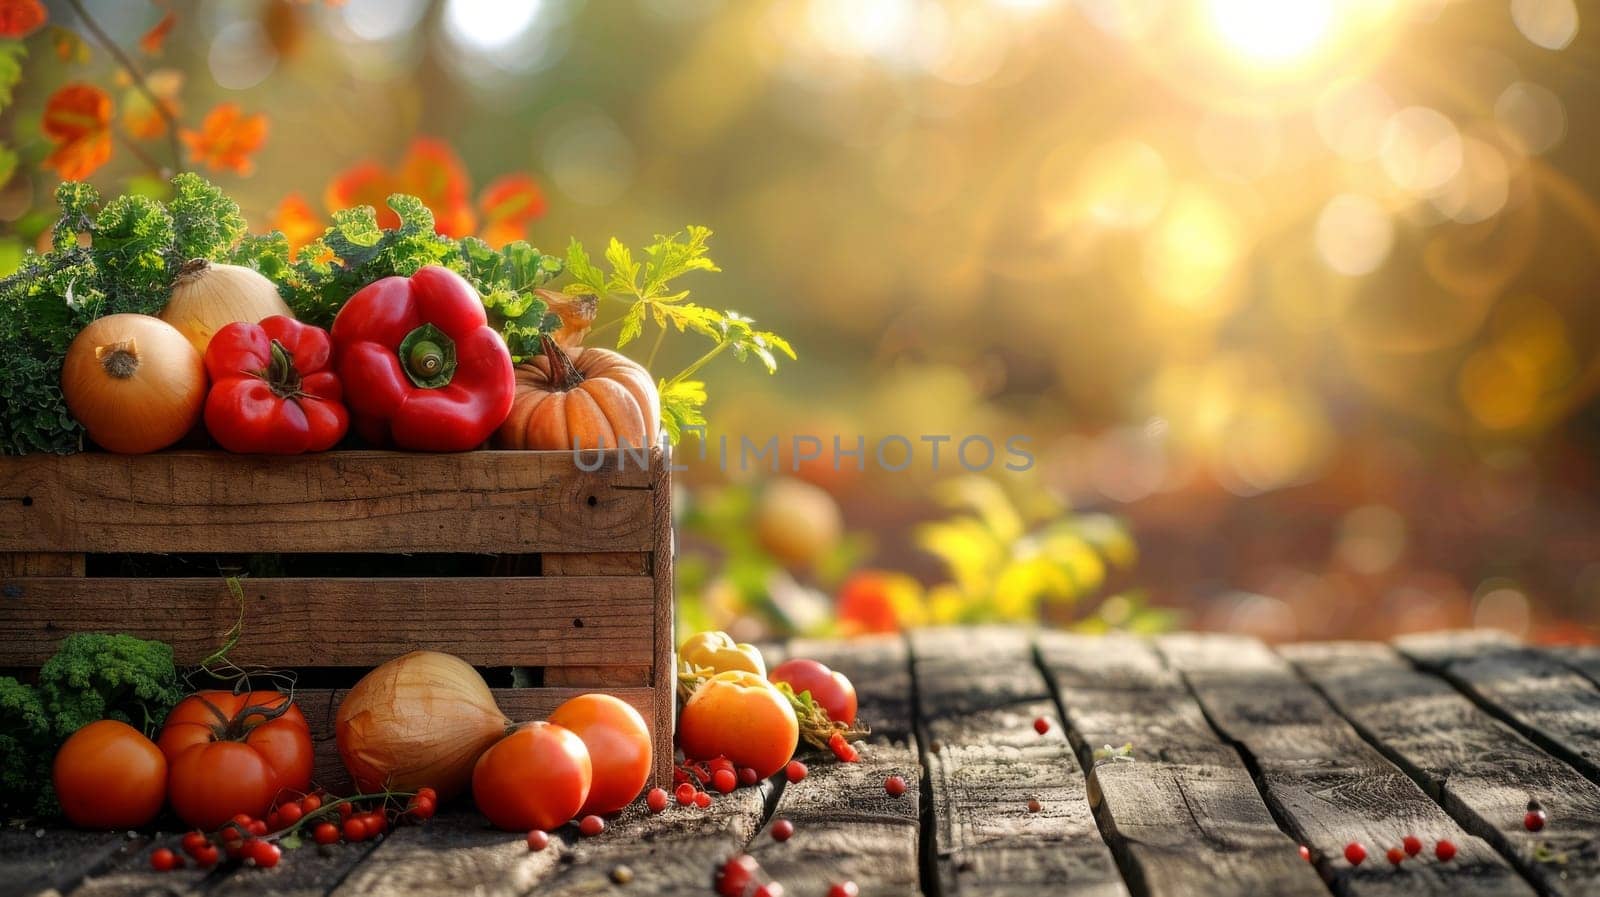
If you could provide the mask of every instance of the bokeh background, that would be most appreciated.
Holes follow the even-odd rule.
[[[546,250],[709,225],[720,272],[686,279],[698,303],[742,311],[790,340],[801,357],[774,375],[727,360],[706,368],[711,438],[906,436],[1028,436],[1034,469],[970,477],[920,443],[906,471],[806,463],[797,471],[725,470],[683,445],[681,617],[747,634],[883,628],[926,619],[1044,618],[1061,626],[1234,628],[1274,639],[1379,635],[1440,626],[1494,626],[1539,639],[1589,639],[1600,619],[1599,207],[1600,15],[1567,0],[356,0],[334,5],[263,0],[153,3],[89,2],[89,13],[191,129],[221,103],[267,119],[266,139],[227,171],[197,167],[239,197],[254,226],[314,237],[332,207],[405,189],[459,205],[487,228],[485,186],[515,175],[526,209],[511,225]],[[50,222],[51,142],[40,121],[52,93],[71,80],[103,84],[120,115],[137,115],[142,96],[69,3],[46,3],[50,23],[28,36],[23,79],[1,122],[20,163],[0,193],[0,268],[9,270]],[[157,189],[172,161],[163,127],[116,118],[113,152],[89,177],[105,192]],[[629,348],[665,377],[703,349],[677,337]]]

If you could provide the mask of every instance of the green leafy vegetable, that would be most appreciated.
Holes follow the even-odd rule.
[[[680,441],[684,428],[704,424],[703,407],[707,400],[705,384],[691,378],[715,357],[730,348],[741,362],[754,355],[770,373],[776,372],[778,352],[793,360],[797,356],[788,342],[773,332],[755,329],[753,320],[732,310],[722,311],[688,302],[689,290],[675,288],[674,280],[694,271],[715,272],[722,270],[708,257],[711,229],[691,225],[681,233],[657,236],[643,251],[644,261],[636,261],[633,252],[613,237],[604,256],[612,271],[608,274],[595,264],[581,243],[574,239],[569,246],[566,267],[573,280],[565,289],[571,295],[592,295],[628,304],[620,317],[610,323],[619,325],[618,349],[642,335],[650,320],[664,333],[671,326],[681,333],[692,331],[712,339],[714,346],[674,376],[660,380],[663,425],[673,443]]]
[[[107,718],[128,722],[153,737],[170,710],[184,696],[170,645],[119,634],[79,633],[68,636],[40,669],[38,686],[32,687],[11,677],[0,677],[0,809],[24,813],[49,813],[55,805],[50,787],[50,763],[59,745],[85,724]]]
[[[28,53],[22,40],[2,40],[0,44],[0,111],[10,105],[15,87],[20,81],[22,73],[22,63]]]

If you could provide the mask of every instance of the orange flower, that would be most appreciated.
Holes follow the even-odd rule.
[[[193,160],[216,170],[232,170],[242,175],[249,175],[255,167],[250,157],[265,141],[268,130],[268,120],[264,114],[245,115],[236,103],[223,103],[212,109],[204,118],[199,131],[185,129],[180,135],[189,148]]]
[[[863,570],[851,575],[841,586],[837,597],[836,610],[839,632],[846,635],[895,632],[924,622],[922,588],[913,578],[903,574],[876,570]]]
[[[20,39],[26,37],[44,25],[49,15],[40,0],[0,0],[0,37]]]
[[[170,11],[139,39],[139,46],[146,54],[155,55],[160,53],[177,20],[174,12]]]
[[[75,82],[59,88],[47,101],[42,122],[42,132],[58,146],[43,162],[44,166],[56,170],[63,179],[73,180],[86,178],[109,160],[111,149],[111,134],[109,128],[112,112],[112,101],[105,91],[93,85]]]
[[[287,239],[292,252],[297,252],[301,247],[320,236],[325,228],[323,222],[319,220],[311,206],[300,193],[294,192],[284,197],[272,212],[269,224],[271,229],[281,231]]]
[[[482,237],[496,248],[517,240],[526,239],[527,224],[542,216],[547,208],[547,201],[537,182],[527,174],[511,174],[499,178],[486,187],[480,197],[479,204],[486,218]]]
[[[346,170],[331,181],[324,194],[325,206],[332,211],[368,204],[377,210],[379,225],[388,229],[399,225],[398,218],[384,203],[392,193],[409,193],[417,196],[435,212],[437,233],[453,237],[460,237],[473,233],[477,225],[476,215],[470,204],[470,181],[460,160],[447,144],[434,138],[417,138],[412,143],[397,169],[391,172],[375,161],[364,161]]]
[[[130,88],[124,95],[122,106],[122,124],[133,137],[141,139],[151,139],[166,134],[167,121],[158,108],[142,91]],[[172,69],[161,69],[149,73],[145,79],[146,85],[173,118],[179,116],[180,108],[177,98],[183,83],[183,73]]]

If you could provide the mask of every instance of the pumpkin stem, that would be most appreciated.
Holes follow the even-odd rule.
[[[567,391],[576,387],[586,379],[567,354],[549,334],[542,334],[541,339],[542,348],[550,366],[550,383],[553,388],[560,391]]]
[[[135,341],[130,338],[96,348],[96,357],[108,375],[117,379],[129,379],[141,365]]]

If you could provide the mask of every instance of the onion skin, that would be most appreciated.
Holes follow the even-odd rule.
[[[418,650],[382,664],[360,680],[344,697],[335,720],[336,743],[342,761],[360,790],[367,793],[388,789],[412,791],[425,786],[435,789],[441,803],[461,792],[469,782],[479,756],[505,735],[512,724],[499,709],[487,684],[472,666],[450,654]]]
[[[96,444],[109,451],[126,454],[148,453],[167,447],[189,433],[199,421],[206,394],[206,374],[199,355],[179,331],[155,317],[135,314],[114,314],[93,321],[79,333],[67,351],[62,368],[62,390],[69,409]]]
[[[179,272],[169,301],[160,314],[161,319],[177,328],[203,357],[215,331],[232,322],[258,323],[264,318],[277,315],[293,318],[293,313],[281,297],[272,281],[257,271],[248,267],[213,263],[201,258],[186,263]]]

